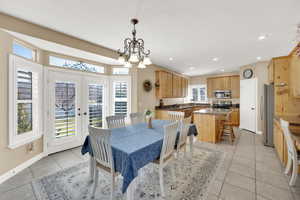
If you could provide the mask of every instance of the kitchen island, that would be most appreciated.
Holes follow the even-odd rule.
[[[198,140],[206,142],[217,143],[220,141],[219,134],[221,120],[224,120],[226,116],[231,110],[232,109],[221,109],[211,108],[207,108],[205,109],[201,109],[193,112],[194,120],[194,124],[196,125],[198,133]]]

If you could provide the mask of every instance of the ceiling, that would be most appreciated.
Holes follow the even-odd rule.
[[[131,35],[130,19],[135,16],[141,21],[137,26],[137,36],[145,39],[145,48],[151,49],[151,58],[154,63],[188,75],[197,75],[215,73],[222,70],[229,71],[237,70],[239,66],[249,64],[257,61],[257,57],[261,57],[261,61],[277,56],[287,55],[296,43],[296,27],[300,20],[300,0],[250,0],[246,1],[236,0],[221,1],[217,0],[208,0],[204,1],[194,0],[185,1],[181,0],[132,0],[128,1],[120,0],[99,1],[93,0],[86,1],[76,0],[62,0],[58,1],[50,0],[28,0],[24,1],[12,0],[0,0],[0,11],[49,28],[116,50],[122,47],[124,38]],[[257,40],[260,35],[268,35],[265,40]],[[212,61],[216,56],[219,61]]]

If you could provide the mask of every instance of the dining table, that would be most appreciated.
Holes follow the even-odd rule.
[[[123,178],[122,189],[122,193],[127,193],[127,200],[133,199],[134,191],[136,187],[136,180],[139,174],[138,171],[143,167],[153,161],[159,158],[162,147],[164,135],[164,126],[172,122],[168,120],[152,120],[152,128],[148,128],[147,123],[141,123],[130,125],[120,128],[115,128],[111,129],[111,139],[112,152],[115,169],[115,171],[121,174]],[[90,157],[90,176],[93,181],[94,169],[95,171],[93,163],[94,163],[93,152],[89,136],[87,136],[82,147],[81,151],[82,155],[89,153]],[[192,154],[193,148],[192,144],[193,136],[198,134],[195,126],[191,124],[188,133],[190,140],[190,150]],[[177,141],[179,137],[180,132],[178,130]]]

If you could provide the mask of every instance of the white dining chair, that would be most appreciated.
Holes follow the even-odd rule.
[[[92,196],[94,199],[95,195],[96,189],[98,185],[99,173],[98,169],[100,169],[109,173],[110,173],[111,177],[111,199],[113,199],[115,186],[115,179],[118,175],[115,171],[112,153],[112,149],[110,141],[111,134],[111,130],[107,129],[102,129],[89,126],[89,134],[92,147],[93,151],[94,161],[94,187],[92,192]]]
[[[176,140],[178,125],[179,127],[179,122],[174,122],[165,126],[164,127],[164,136],[163,143],[159,159],[152,162],[159,165],[159,180],[160,184],[161,192],[162,197],[165,197],[164,185],[163,178],[163,169],[170,161],[174,159],[174,155],[175,151],[174,149]],[[176,166],[172,166],[171,168],[174,181],[175,181],[175,171],[174,167]]]
[[[184,156],[186,156],[186,151],[187,141],[188,133],[191,123],[191,118],[193,117],[189,116],[191,117],[185,118],[182,120],[181,119],[180,127],[179,131],[180,130],[179,138],[177,146],[177,153],[179,153],[180,149],[183,149],[184,153]]]
[[[137,113],[131,113],[130,116],[131,123],[132,125],[145,122],[145,116],[144,114],[140,112],[135,112]]]
[[[179,121],[184,119],[184,114],[185,114],[184,112],[174,111],[168,111],[168,119],[171,121]]]
[[[123,115],[116,115],[112,116],[107,116],[106,119],[107,125],[109,129],[116,128],[120,128],[125,127],[125,116]]]
[[[289,184],[290,186],[294,186],[295,185],[298,174],[298,167],[300,163],[300,160],[298,156],[297,152],[291,133],[289,129],[289,122],[286,121],[281,119],[280,121],[281,127],[283,131],[287,147],[288,151],[288,160],[285,171],[285,174],[288,174],[292,168],[292,173],[291,178]]]

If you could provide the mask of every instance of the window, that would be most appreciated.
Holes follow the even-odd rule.
[[[15,148],[25,144],[37,139],[42,135],[41,131],[42,118],[41,114],[42,106],[41,108],[42,98],[42,66],[40,65],[16,56],[10,55],[9,78],[9,103],[10,101],[9,110],[9,148]]]
[[[127,95],[127,91],[128,87],[127,82],[114,82],[114,102],[114,114],[117,115],[127,115],[127,100],[128,102]]]
[[[192,101],[202,101],[202,102],[207,100],[207,96],[206,85],[199,85],[197,86],[193,86],[192,89]]]
[[[131,111],[131,102],[130,98],[131,94],[131,80],[130,76],[112,76],[111,79],[112,97],[112,110],[111,114],[114,115],[123,115],[128,116]]]
[[[24,58],[29,59],[35,61],[36,59],[36,51],[21,44],[17,42],[14,42],[13,45],[13,54],[20,56]]]
[[[123,68],[125,67],[121,68],[112,68],[112,74],[119,75],[127,75],[129,73],[129,69],[127,68]]]
[[[93,72],[100,73],[104,73],[105,69],[103,66],[93,65],[94,64],[85,63],[80,61],[76,61],[63,58],[53,56],[49,56],[49,63],[50,65],[60,67],[69,68],[82,71]]]

